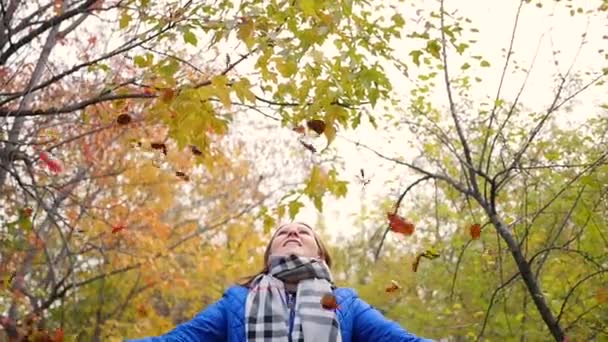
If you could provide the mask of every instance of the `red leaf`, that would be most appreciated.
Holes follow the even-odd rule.
[[[323,308],[329,310],[335,310],[339,308],[335,295],[329,293],[323,295],[320,302]]]
[[[127,228],[126,225],[122,224],[112,225],[112,229],[111,233],[114,234],[119,232]]]
[[[43,163],[54,173],[59,173],[63,171],[62,167],[59,162],[51,159],[46,152],[41,152],[40,154],[40,158]]]
[[[55,342],[63,342],[64,338],[64,332],[62,328],[57,328],[59,329],[55,330],[55,333],[52,341]]]
[[[23,216],[26,217],[30,217],[32,215],[33,211],[33,209],[29,207],[25,207],[27,208],[23,208]]]
[[[389,222],[390,229],[394,232],[402,234],[408,236],[413,234],[415,228],[414,224],[400,216],[396,214],[391,213],[387,213],[387,215]]]
[[[173,89],[169,88],[164,88],[166,89],[162,89],[161,93],[160,98],[162,102],[167,103],[171,102],[174,98],[175,96],[175,92]]]
[[[470,234],[472,239],[475,240],[480,238],[481,230],[481,226],[477,223],[470,226]]]
[[[305,127],[301,125],[294,127],[292,130],[297,133],[302,134],[306,133],[305,132]]]

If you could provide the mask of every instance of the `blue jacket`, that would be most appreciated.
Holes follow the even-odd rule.
[[[173,330],[162,336],[128,341],[137,342],[246,342],[245,323],[245,304],[249,289],[242,286],[232,286],[224,294],[222,298],[198,314],[190,321],[180,324]],[[343,342],[422,342],[431,340],[423,339],[409,333],[398,324],[383,317],[381,313],[359,298],[353,289],[346,288],[338,288],[334,291],[338,305],[337,313]]]

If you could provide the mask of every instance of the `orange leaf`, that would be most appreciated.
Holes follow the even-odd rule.
[[[119,232],[127,228],[126,225],[122,224],[112,225],[112,229],[111,233],[114,234]]]
[[[608,301],[608,287],[601,287],[596,290],[596,295],[595,293],[596,298],[599,303],[604,303]]]
[[[391,213],[387,213],[387,215],[389,222],[390,229],[394,232],[402,234],[408,236],[413,234],[415,228],[414,224],[400,216],[396,214]]]
[[[323,308],[329,310],[335,310],[339,308],[335,295],[329,293],[324,295],[323,295],[320,302]]]
[[[297,133],[302,134],[306,133],[305,132],[305,127],[301,125],[294,127],[292,130]]]
[[[162,90],[160,98],[162,102],[167,103],[171,101],[175,96],[175,92],[173,89],[169,88],[162,89]]]
[[[477,224],[477,223],[470,226],[470,234],[472,239],[475,240],[479,239],[481,234],[481,228],[480,224]]]
[[[59,328],[60,329],[55,330],[55,332],[54,336],[52,340],[54,342],[63,342],[64,338],[64,333],[63,329]]]
[[[393,293],[401,289],[401,287],[395,280],[391,280],[391,284],[390,285],[386,287],[385,291],[388,293]]]

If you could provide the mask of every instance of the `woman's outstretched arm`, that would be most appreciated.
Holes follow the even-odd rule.
[[[386,342],[430,342],[431,340],[418,337],[408,332],[397,323],[387,319],[378,311],[362,300],[357,297],[353,306],[355,315],[353,328],[354,332],[354,340],[358,342],[363,341]]]
[[[191,320],[181,324],[171,331],[161,336],[155,337],[149,337],[141,339],[134,339],[126,340],[126,342],[209,342],[222,342],[227,340],[226,298],[222,298],[217,302],[209,306],[198,314]]]

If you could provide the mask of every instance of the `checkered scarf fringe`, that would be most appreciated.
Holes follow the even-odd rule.
[[[332,292],[332,279],[331,274],[326,264],[320,260],[292,255],[287,257],[271,257],[269,270],[268,274],[262,274],[255,279],[246,301],[246,333],[248,342],[288,342],[290,310],[287,305],[286,293],[283,282],[298,283],[295,305],[295,317],[290,341],[297,342],[341,342],[341,337],[339,325],[335,311],[322,308],[321,303],[321,298],[324,294]]]

